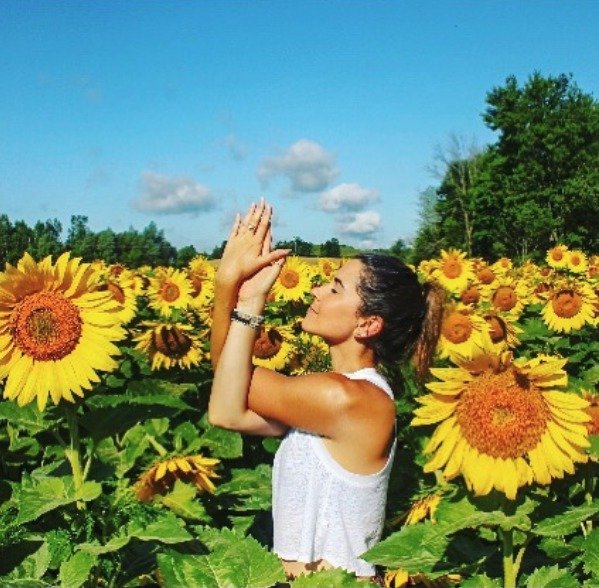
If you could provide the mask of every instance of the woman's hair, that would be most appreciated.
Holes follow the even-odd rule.
[[[413,357],[417,376],[420,382],[424,381],[429,369],[439,336],[445,297],[445,293],[442,287],[435,283],[420,283],[415,272],[398,258],[386,255],[364,254],[356,257],[365,265],[357,288],[361,301],[360,312],[365,315],[379,315],[383,320],[383,328],[379,334],[365,342],[374,352],[377,363],[388,364],[406,361]]]

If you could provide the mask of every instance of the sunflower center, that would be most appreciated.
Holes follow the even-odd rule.
[[[500,286],[495,292],[492,299],[494,306],[504,311],[508,311],[512,309],[517,303],[517,296],[513,288],[509,286]]]
[[[486,316],[485,319],[489,326],[489,334],[493,343],[497,343],[505,339],[507,330],[506,327],[505,322],[498,317],[494,316]]]
[[[475,304],[479,301],[480,297],[480,291],[476,287],[472,286],[462,292],[460,297],[462,301],[466,304]]]
[[[563,259],[564,255],[563,251],[560,249],[553,249],[551,252],[550,257],[555,261],[560,261]]]
[[[570,318],[578,314],[582,306],[582,297],[577,292],[569,290],[570,291],[562,291],[557,293],[552,300],[552,305],[556,315],[562,318]]]
[[[577,254],[571,254],[570,259],[570,261],[571,265],[576,266],[580,265],[581,263],[581,259],[579,255]]]
[[[462,272],[462,264],[460,260],[456,258],[452,257],[445,260],[442,267],[442,270],[445,276],[452,279],[456,278],[460,276]]]
[[[186,334],[175,327],[171,328],[161,327],[158,331],[154,333],[154,344],[156,349],[164,355],[173,358],[183,358],[192,346],[192,340]]]
[[[482,283],[486,285],[490,284],[494,281],[495,277],[495,275],[492,270],[491,271],[489,268],[485,268],[478,272],[477,277],[480,281]]]
[[[469,339],[473,328],[470,319],[464,314],[457,312],[452,312],[447,318],[443,320],[442,327],[442,332],[445,338],[455,344],[463,343]]]
[[[255,343],[253,352],[254,356],[260,359],[269,359],[275,356],[281,348],[283,342],[283,338],[279,332],[274,329],[267,330],[261,332]]]
[[[287,269],[282,272],[279,279],[281,284],[288,289],[292,289],[296,287],[300,282],[300,277],[297,272],[293,270]]]
[[[171,282],[165,282],[160,291],[162,299],[167,302],[174,302],[179,298],[180,294],[180,289],[175,283]]]
[[[456,410],[456,417],[464,436],[470,445],[480,452],[497,458],[512,459],[523,456],[537,445],[546,429],[546,424],[550,417],[550,412],[539,390],[534,386],[518,380],[512,369],[498,373],[487,371],[468,384]]]
[[[16,344],[23,353],[41,361],[58,360],[71,353],[78,343],[82,333],[82,322],[78,308],[69,300],[54,292],[43,291],[28,296],[15,306],[10,322],[10,327],[14,334]]]

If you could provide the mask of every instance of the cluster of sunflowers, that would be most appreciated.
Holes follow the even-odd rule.
[[[514,359],[523,328],[519,321],[526,309],[535,308],[549,330],[559,335],[597,327],[599,258],[559,244],[547,253],[546,264],[538,265],[529,261],[517,267],[507,257],[491,264],[481,259],[470,259],[459,250],[442,251],[440,258],[421,262],[416,269],[422,280],[435,280],[448,291],[438,347],[438,364],[430,372],[437,380],[427,384],[430,393],[416,399],[422,406],[416,410],[412,425],[437,425],[424,451],[432,455],[424,471],[441,471],[447,480],[462,474],[470,490],[481,496],[495,488],[513,499],[519,487],[535,482],[545,484],[575,470],[573,464],[586,461],[589,432],[596,432],[596,397],[591,390],[578,393],[567,390],[566,357],[539,355]],[[49,400],[73,402],[100,381],[99,372],[112,372],[118,365],[119,343],[127,340],[148,358],[152,370],[191,369],[209,358],[209,336],[214,295],[215,264],[199,255],[184,269],[144,267],[134,270],[102,262],[84,263],[64,252],[53,264],[50,258],[37,262],[26,253],[15,267],[8,265],[0,275],[0,382],[4,380],[4,396],[22,406],[35,400],[42,411]],[[327,347],[320,338],[302,333],[298,323],[308,303],[312,285],[328,281],[344,260],[319,259],[309,263],[293,256],[287,260],[268,298],[267,321],[255,343],[254,363],[293,374],[312,371],[326,364]]]

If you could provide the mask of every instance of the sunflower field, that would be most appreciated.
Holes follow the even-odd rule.
[[[246,436],[211,426],[205,418],[212,377],[209,346],[215,265],[199,255],[186,268],[148,267],[133,269],[101,262],[85,263],[67,253],[37,261],[27,254],[0,273],[0,553],[0,587],[264,587],[289,585],[278,559],[270,549],[271,465],[279,440]],[[596,492],[599,421],[598,367],[599,257],[560,244],[548,251],[544,263],[515,263],[506,257],[492,263],[452,249],[415,267],[422,280],[435,280],[448,291],[435,364],[425,389],[417,387],[410,366],[389,372],[395,382],[399,445],[389,488],[388,513],[383,540],[362,557],[381,567],[381,583],[389,587],[599,587],[599,503]],[[267,304],[267,321],[255,343],[254,363],[292,375],[328,369],[328,349],[322,340],[302,332],[299,324],[309,304],[311,286],[328,280],[344,260],[288,258]],[[343,570],[325,570],[289,582],[293,587],[365,585]]]

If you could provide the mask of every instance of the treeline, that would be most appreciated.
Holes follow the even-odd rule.
[[[487,107],[482,116],[486,125],[499,134],[496,142],[480,150],[455,137],[437,155],[435,163],[440,183],[420,194],[420,226],[411,248],[410,257],[413,262],[437,256],[440,250],[455,247],[475,256],[491,259],[507,256],[518,259],[538,257],[555,244],[560,242],[592,252],[599,251],[599,103],[589,94],[582,93],[570,76],[544,77],[535,72],[521,87],[512,75],[503,86],[492,89],[486,96]]]
[[[32,228],[21,220],[12,223],[6,214],[0,216],[0,271],[3,271],[6,261],[14,265],[27,250],[37,261],[49,255],[55,256],[67,250],[86,261],[101,259],[109,263],[120,263],[135,269],[143,265],[184,267],[196,255],[201,254],[214,260],[221,257],[225,241],[210,252],[197,251],[194,246],[190,245],[177,249],[165,238],[164,233],[152,222],[140,232],[130,227],[127,231],[118,233],[109,228],[98,232],[92,231],[88,225],[88,217],[81,215],[73,215],[64,242],[62,238],[63,227],[57,219],[37,222]],[[321,244],[314,244],[296,237],[289,241],[279,241],[275,247],[292,249],[295,255],[311,257],[322,256],[333,257],[352,256],[357,250],[350,246],[341,244],[335,237]]]

